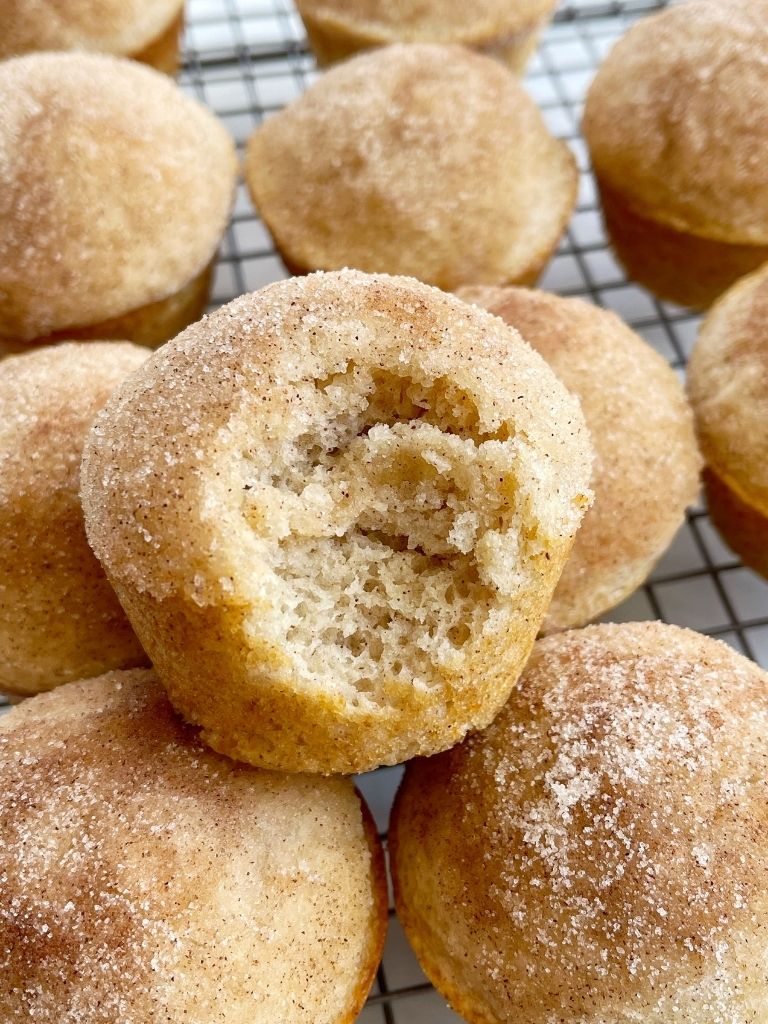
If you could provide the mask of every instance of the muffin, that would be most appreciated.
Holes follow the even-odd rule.
[[[380,959],[387,917],[386,889],[381,849],[370,816],[350,782],[268,773],[235,764],[210,752],[174,714],[151,671],[117,672],[34,698],[0,719],[0,1002],[5,1022],[128,1024],[154,1021],[179,1024],[352,1024],[364,1000]]]
[[[96,416],[116,386],[144,362],[147,350],[127,343],[92,342],[46,348],[0,361],[0,652],[0,692],[24,696],[112,669],[146,664],[146,657],[86,539],[79,493],[80,464],[86,435]]]
[[[252,197],[291,273],[352,267],[365,271],[409,275],[449,291],[468,284],[534,283],[565,229],[576,200],[577,170],[568,146],[551,136],[537,107],[511,73],[492,60],[456,46],[416,45],[390,46],[356,58],[328,72],[301,97],[259,127],[248,143],[244,173]]]
[[[701,446],[707,466],[704,477],[711,517],[727,542],[746,564],[768,578],[768,364],[768,265],[732,287],[714,306],[704,321],[689,362],[688,385]]]
[[[539,641],[518,688],[492,726],[446,754],[409,764],[395,807],[389,839],[398,914],[427,975],[469,1024],[737,1024],[763,1024],[766,1018],[765,964],[768,959],[768,902],[764,882],[768,865],[768,676],[725,644],[676,627],[644,623],[594,626]]]
[[[470,4],[455,0],[398,0],[384,4],[376,0],[298,0],[297,5],[318,63],[324,65],[345,59],[358,51],[396,43],[453,43],[465,45],[502,60],[515,72],[521,74],[536,47],[542,30],[548,22],[558,0],[480,0]]]
[[[109,402],[91,433],[83,463],[82,492],[89,538],[175,706],[214,749],[263,767],[324,773],[361,771],[449,747],[471,728],[487,724],[504,702],[530,651],[588,500],[591,451],[578,403],[516,332],[485,312],[410,279],[347,272],[286,280],[225,306],[163,347]]]
[[[3,34],[0,38],[0,60],[36,51],[91,51],[126,57],[148,64],[169,74],[175,74],[179,61],[179,44],[183,23],[183,0],[67,0],[66,4],[52,0],[3,0],[2,13]]]
[[[768,0],[701,0],[673,6],[636,24],[614,47],[598,72],[587,98],[583,125],[600,191],[607,231],[628,274],[665,299],[695,307],[707,307],[738,278],[768,260],[768,182],[761,155],[768,142]]]
[[[527,342],[542,355],[565,386],[579,398],[595,451],[592,487],[596,497],[582,524],[544,621],[543,632],[581,626],[612,608],[642,584],[684,520],[685,510],[698,496],[700,462],[690,408],[681,383],[666,361],[612,313],[583,301],[525,289],[474,289],[460,291],[461,298],[477,303],[518,329]]]
[[[236,163],[232,141],[213,115],[187,97],[164,76],[134,62],[100,55],[55,53],[24,56],[0,63],[0,353],[65,338],[124,338],[149,346],[163,342],[203,314],[208,295],[211,263],[228,219],[234,191]]]

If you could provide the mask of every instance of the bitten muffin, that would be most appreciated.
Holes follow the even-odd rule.
[[[513,71],[522,73],[538,42],[541,31],[548,22],[557,0],[476,0],[471,4],[458,0],[408,0],[383,3],[378,0],[298,0],[297,5],[318,63],[324,65],[345,59],[358,51],[395,43],[457,43],[479,50],[508,64]]]
[[[351,1024],[365,999],[380,958],[388,914],[382,853],[370,816],[349,781],[273,774],[238,765],[208,751],[174,713],[151,671],[112,673],[32,699],[0,719],[0,993],[4,1022],[123,1024],[154,1021],[175,1024]]]
[[[149,346],[165,341],[202,314],[207,301],[211,263],[228,219],[234,190],[236,163],[233,144],[224,128],[206,109],[188,98],[165,76],[134,62],[97,54],[31,54],[0,63],[0,353],[64,338],[126,338]]]
[[[306,93],[257,129],[246,148],[245,175],[251,194],[289,270],[295,273],[351,267],[366,271],[409,275],[449,291],[466,284],[533,283],[550,257],[575,205],[578,172],[567,145],[550,134],[538,109],[514,76],[494,61],[457,46],[414,45],[391,46],[358,57],[326,73]]]
[[[449,747],[471,728],[486,724],[503,704],[529,653],[588,500],[591,451],[580,408],[539,356],[500,320],[413,280],[348,272],[283,281],[222,308],[166,345],[114,396],[91,433],[81,475],[88,536],[175,705],[215,749],[264,767],[327,773],[360,771]]]
[[[583,127],[600,189],[606,226],[617,254],[630,275],[663,298],[694,307],[706,307],[734,281],[768,259],[768,182],[761,155],[768,142],[768,0],[699,0],[671,7],[634,25],[615,46],[598,71],[587,98]]]
[[[615,315],[586,302],[525,289],[474,289],[460,291],[460,297],[483,306],[515,328],[545,359],[566,387],[579,398],[595,451],[592,487],[596,497],[582,524],[544,621],[543,632],[583,625],[617,605],[645,580],[683,522],[685,510],[698,497],[700,461],[690,409],[681,383],[667,362]]]
[[[538,643],[519,686],[492,726],[444,755],[410,763],[393,813],[389,842],[398,914],[426,973],[452,1005],[471,1024],[743,1024],[765,1024],[765,965],[768,958],[768,772],[768,677],[757,666],[716,640],[660,623],[595,626],[550,637]]]
[[[3,0],[1,15],[0,60],[36,51],[64,51],[73,50],[105,53],[130,58],[150,65],[169,74],[174,74],[179,64],[179,44],[183,21],[184,0],[67,0],[66,4],[57,0]]]
[[[689,363],[688,386],[695,413],[700,442],[707,465],[704,476],[711,517],[727,542],[745,563],[768,578],[768,264],[730,289],[712,309],[703,324]]]
[[[79,496],[80,464],[86,435],[100,409],[117,385],[145,361],[147,350],[125,343],[93,342],[46,348],[0,362],[0,692],[24,696],[112,669],[146,664],[146,657],[86,539]]]

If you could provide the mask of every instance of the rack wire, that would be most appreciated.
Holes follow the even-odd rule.
[[[552,131],[569,142],[577,158],[581,176],[578,206],[569,228],[540,285],[563,295],[581,295],[618,313],[682,373],[697,331],[698,318],[686,310],[658,300],[626,279],[607,246],[584,142],[578,133],[584,96],[597,65],[613,43],[637,17],[666,5],[665,0],[624,0],[620,2],[573,1],[560,8],[525,79],[527,87],[541,107]],[[216,111],[241,148],[257,124],[300,94],[318,75],[299,18],[289,0],[189,0],[181,88]],[[648,583],[606,618],[617,621],[659,618],[717,636],[768,668],[768,584],[740,564],[714,531],[702,505],[694,509]],[[393,916],[384,960],[373,992],[360,1018],[360,1024],[447,1024],[459,1021],[425,980]],[[287,275],[242,186],[216,267],[212,308]],[[402,770],[383,768],[359,780],[384,837],[391,800]]]

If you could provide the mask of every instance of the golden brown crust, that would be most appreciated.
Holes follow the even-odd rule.
[[[83,471],[83,497],[90,539],[175,704],[215,748],[253,763],[296,771],[351,772],[445,747],[494,714],[525,661],[586,503],[590,457],[580,410],[542,360],[499,320],[415,281],[347,272],[292,279],[236,301],[189,329],[154,355],[141,376],[120,392],[92,433]]]
[[[768,902],[762,881],[768,861],[768,677],[755,665],[717,641],[657,622],[593,627],[540,640],[518,688],[491,727],[445,754],[408,765],[389,830],[397,912],[426,972],[452,1004],[471,1024],[596,1024],[761,1022],[765,1019],[764,972]]]
[[[211,114],[184,95],[164,76],[134,62],[93,54],[34,54],[3,62],[0,71],[0,336],[29,340],[78,326],[99,324],[176,293],[199,275],[210,262],[226,223],[234,190],[235,156],[231,138]]]
[[[132,57],[153,44],[182,16],[183,0],[67,0],[66,5],[54,0],[3,0],[0,55],[3,59],[37,51],[61,51],[74,50],[109,53],[118,56]]]
[[[450,291],[466,283],[503,284],[534,280],[550,257],[576,202],[577,170],[568,146],[551,136],[535,104],[512,74],[492,60],[459,47],[415,44],[388,47],[358,57],[328,72],[301,97],[255,131],[247,147],[245,171],[248,187],[287,264],[304,270],[355,267],[364,271],[411,275]]]
[[[662,222],[635,212],[619,192],[608,185],[597,171],[597,177],[605,225],[612,244],[629,277],[641,283],[661,298],[698,309],[707,308],[732,284],[768,260],[768,246],[731,244],[674,228]]]
[[[579,398],[596,454],[592,480],[595,502],[587,513],[545,619],[544,632],[580,626],[615,606],[643,582],[683,521],[685,508],[698,497],[700,464],[691,411],[678,378],[663,359],[616,316],[587,302],[524,289],[474,289],[463,289],[458,296],[486,308],[512,326],[542,355],[567,388]]]
[[[381,848],[363,803],[349,781],[262,773],[214,755],[174,714],[153,672],[115,673],[25,702],[0,721],[0,874],[0,999],[7,1024],[17,1021],[172,1024],[350,1024],[355,1018],[379,963],[387,915]]]
[[[87,341],[106,337],[131,341],[136,344],[152,348],[159,346],[174,337],[186,327],[200,319],[207,308],[214,266],[213,261],[190,282],[177,292],[165,298],[99,324],[77,327],[51,334],[44,338],[25,340],[0,337],[0,357],[14,353],[19,353],[68,340]]]
[[[745,500],[738,490],[729,486],[713,470],[706,468],[703,476],[710,518],[726,542],[746,565],[768,579],[768,516]]]
[[[600,68],[588,95],[583,128],[596,172],[604,182],[621,194],[637,215],[704,238],[741,245],[768,246],[768,183],[758,156],[768,138],[768,2],[764,0],[709,0],[672,6],[653,16],[641,20],[617,43]]]
[[[525,0],[513,3],[488,0],[470,5],[457,0],[439,3],[373,3],[353,0],[299,0],[298,7],[319,64],[326,65],[348,58],[359,51],[396,43],[458,43],[478,50],[503,61],[518,73],[522,72],[555,5],[554,0]]]
[[[84,441],[93,420],[117,385],[142,364],[148,354],[143,349],[124,343],[94,342],[85,345],[67,344],[8,359],[0,363],[0,629],[0,691],[26,695],[111,669],[146,664],[146,658],[101,568],[87,544],[79,498],[79,471]]]
[[[703,453],[708,464],[718,477],[758,511],[768,515],[768,349],[768,264],[762,269],[740,281],[723,296],[710,312],[703,324],[689,362],[688,385]]]
[[[137,51],[129,55],[132,59],[149,65],[160,71],[172,76],[177,73],[180,61],[180,53],[181,41],[184,25],[184,10],[183,5],[178,14],[164,31],[148,44]]]

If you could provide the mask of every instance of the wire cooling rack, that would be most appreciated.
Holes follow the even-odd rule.
[[[578,132],[583,98],[599,61],[634,19],[666,4],[658,0],[582,1],[567,3],[559,12],[530,68],[526,85],[543,110],[551,130],[568,141],[578,160],[581,177],[578,207],[568,231],[540,286],[564,295],[582,295],[618,313],[682,373],[698,328],[698,318],[681,308],[661,302],[626,279],[606,245],[585,146]],[[241,147],[259,122],[300,94],[318,75],[308,51],[301,22],[289,0],[189,0],[184,63],[179,82],[185,91],[215,110]],[[659,618],[716,635],[768,668],[768,584],[741,565],[715,533],[702,506],[693,510],[648,584],[606,618],[617,621]],[[360,1017],[361,1024],[447,1024],[459,1021],[427,983],[407,945],[397,921],[393,917],[383,964],[374,991]],[[287,275],[242,186],[216,268],[212,303],[214,307]],[[359,781],[383,834],[400,769],[380,769]]]

